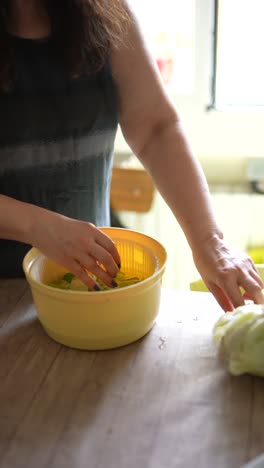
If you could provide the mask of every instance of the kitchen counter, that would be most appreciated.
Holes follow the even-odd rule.
[[[4,280],[0,286],[0,467],[7,468],[175,468],[237,468],[264,450],[264,380],[247,376],[236,378],[229,375],[224,363],[212,341],[212,327],[222,311],[210,293],[163,291],[159,317],[152,331],[143,339],[131,345],[111,351],[88,352],[69,349],[51,340],[46,334],[39,323],[28,286],[24,280]]]

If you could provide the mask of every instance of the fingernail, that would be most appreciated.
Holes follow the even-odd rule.
[[[113,287],[117,287],[118,285],[116,281],[114,280],[112,280],[112,285]]]
[[[94,286],[94,290],[97,291],[101,291],[101,289],[97,284]]]

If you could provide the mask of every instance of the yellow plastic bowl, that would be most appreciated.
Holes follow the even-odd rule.
[[[75,348],[91,350],[108,349],[122,346],[138,340],[150,331],[159,312],[161,284],[167,258],[166,250],[159,242],[144,234],[126,229],[112,228],[100,228],[103,232],[113,239],[120,253],[122,265],[122,271],[139,276],[142,281],[133,285],[117,289],[95,292],[61,290],[48,286],[47,283],[55,281],[61,278],[67,270],[46,257],[34,247],[28,252],[23,261],[23,268],[31,289],[40,322],[50,337],[67,346]]]

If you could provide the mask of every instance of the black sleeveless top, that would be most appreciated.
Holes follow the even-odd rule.
[[[109,61],[100,72],[70,80],[59,61],[53,56],[52,38],[41,40],[14,38],[16,55],[15,80],[11,91],[0,95],[0,193],[27,202],[43,207],[70,217],[91,222],[98,226],[108,226],[110,222],[109,196],[114,142],[118,121],[118,111],[116,90],[112,77]],[[0,277],[11,277],[23,275],[21,264],[24,256],[30,246],[9,240],[0,240]],[[24,219],[18,219],[22,224]]]

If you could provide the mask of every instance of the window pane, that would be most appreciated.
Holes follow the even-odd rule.
[[[156,59],[165,83],[176,93],[192,93],[194,85],[195,55],[195,0],[133,0],[132,4],[136,12],[152,51]]]
[[[217,38],[215,103],[216,107],[237,106],[264,106],[264,57],[263,53],[264,35],[263,21],[264,19],[264,0],[218,0],[218,19]]]

